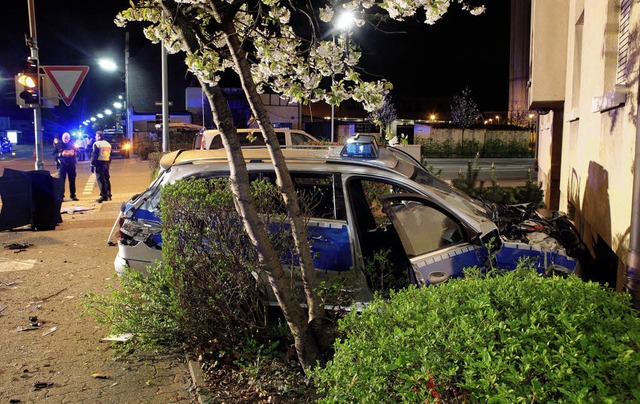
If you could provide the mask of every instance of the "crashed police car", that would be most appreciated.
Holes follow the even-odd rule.
[[[292,148],[282,150],[297,192],[311,187],[322,196],[307,221],[308,234],[315,267],[320,280],[354,270],[364,273],[365,266],[382,247],[391,251],[389,259],[401,264],[408,282],[419,285],[440,284],[453,277],[463,276],[463,269],[470,267],[488,267],[490,258],[498,268],[513,269],[521,258],[530,257],[540,272],[550,267],[562,268],[570,272],[577,270],[578,260],[568,255],[562,245],[547,235],[526,241],[506,239],[492,218],[492,210],[479,201],[469,197],[432,174],[414,158],[399,149],[377,145],[373,136],[357,135],[348,140],[345,145]],[[114,263],[116,271],[121,274],[128,268],[144,271],[146,267],[161,259],[162,225],[158,208],[161,191],[166,184],[191,178],[221,178],[229,175],[228,159],[224,150],[183,150],[166,154],[161,160],[159,173],[148,189],[122,205],[118,221],[119,231],[118,253]],[[274,168],[266,148],[248,148],[242,150],[251,180],[264,179],[275,182]],[[374,295],[370,293],[360,293],[360,298]]]

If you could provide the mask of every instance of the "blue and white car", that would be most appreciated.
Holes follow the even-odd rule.
[[[425,285],[441,283],[452,277],[462,276],[464,267],[486,267],[492,254],[499,268],[513,268],[521,257],[533,257],[540,271],[553,264],[574,272],[579,262],[568,255],[557,244],[549,245],[549,239],[534,245],[504,239],[483,204],[458,191],[432,174],[409,155],[395,148],[378,146],[371,136],[356,136],[342,146],[282,150],[291,176],[299,192],[310,186],[322,196],[307,223],[315,267],[321,280],[354,269],[363,272],[367,262],[382,249],[390,250],[389,258],[400,265],[402,275],[412,284]],[[160,172],[149,188],[123,205],[120,217],[120,237],[115,265],[117,273],[123,273],[127,267],[140,270],[160,259],[162,244],[161,233],[162,225],[158,209],[161,191],[164,185],[192,177],[225,177],[230,172],[225,150],[184,150],[165,155],[160,162]],[[275,172],[266,148],[248,148],[243,150],[251,179],[275,179]],[[373,295],[369,290],[359,294],[361,298]]]

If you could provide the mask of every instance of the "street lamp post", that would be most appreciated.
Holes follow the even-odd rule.
[[[133,124],[131,117],[132,113],[129,96],[129,32],[125,31],[125,47],[124,70],[124,75],[125,97],[124,101],[125,117],[125,135],[127,139],[132,140]],[[113,60],[105,58],[100,58],[98,63],[102,69],[109,71],[114,71],[118,70],[118,66]]]
[[[348,32],[353,24],[355,17],[352,12],[348,11],[343,11],[338,17],[335,24],[335,28],[342,33],[348,33]],[[333,103],[331,103],[331,142],[334,142],[335,136],[335,107]],[[334,76],[332,73],[332,87],[334,84]],[[332,34],[334,42],[335,44],[335,34]],[[345,41],[348,45],[348,38],[345,38]]]
[[[125,119],[126,133],[126,138],[132,141],[133,131],[132,113],[132,109],[130,104],[129,81],[129,31],[125,31],[125,111],[126,115]]]
[[[40,102],[39,100],[37,105],[33,108],[34,116],[35,155],[36,159],[35,164],[35,170],[44,170],[43,153],[43,137]],[[26,39],[27,45],[30,49],[30,58],[36,62],[36,66],[39,66],[38,61],[39,55],[38,50],[34,0],[28,0],[28,9],[30,36]],[[40,89],[40,80],[37,81],[38,89]]]

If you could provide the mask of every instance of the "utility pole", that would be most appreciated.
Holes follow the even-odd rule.
[[[162,85],[162,151],[167,152],[169,148],[168,130],[169,114],[168,85],[167,60],[167,53],[166,49],[164,45],[164,41],[161,41],[161,63]]]
[[[126,109],[125,126],[126,131],[125,136],[129,141],[133,141],[133,132],[132,109],[130,103],[129,80],[129,32],[128,29],[125,33],[125,95],[125,105]]]
[[[36,156],[35,169],[38,170],[44,170],[43,155],[43,140],[41,120],[41,113],[40,100],[37,105],[34,106],[34,123],[35,145]],[[27,46],[30,48],[30,58],[35,61],[39,69],[38,51],[36,25],[34,0],[27,0],[28,7],[30,34],[26,41]],[[41,94],[41,81],[38,70],[38,78],[37,83],[38,89],[38,93]]]

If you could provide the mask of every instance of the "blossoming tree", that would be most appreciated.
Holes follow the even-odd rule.
[[[347,99],[358,100],[368,112],[379,109],[392,86],[387,80],[365,81],[357,68],[360,53],[348,34],[328,35],[340,12],[352,12],[357,26],[383,15],[395,20],[410,18],[423,9],[425,23],[432,24],[446,12],[451,3],[457,3],[473,14],[480,14],[485,8],[472,6],[465,0],[374,0],[285,2],[278,0],[131,0],[131,7],[117,15],[116,24],[123,26],[132,21],[146,22],[144,33],[152,42],[161,42],[170,53],[184,52],[187,68],[197,77],[211,106],[215,123],[222,133],[223,144],[231,163],[230,181],[238,212],[243,219],[246,231],[255,247],[293,336],[299,360],[305,370],[324,360],[329,345],[324,326],[325,313],[317,293],[318,286],[305,228],[294,188],[268,115],[259,94],[267,90],[303,104],[323,100],[334,106]],[[224,71],[233,71],[238,75],[252,112],[262,132],[273,162],[286,206],[299,259],[307,309],[303,310],[300,302],[295,299],[276,253],[259,218],[249,192],[249,179],[229,109],[218,83]]]

